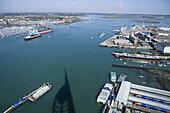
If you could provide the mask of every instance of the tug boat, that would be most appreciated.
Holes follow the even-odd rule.
[[[32,35],[30,34],[23,39],[28,40],[36,38],[42,36],[40,34],[36,34]]]

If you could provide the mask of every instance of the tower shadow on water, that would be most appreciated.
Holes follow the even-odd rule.
[[[53,103],[52,113],[75,113],[75,110],[72,96],[69,83],[67,76],[67,72],[65,67],[65,83],[60,89],[56,95]]]

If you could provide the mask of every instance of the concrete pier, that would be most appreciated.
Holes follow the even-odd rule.
[[[122,45],[124,44],[120,45],[122,44],[118,45],[114,44],[114,42],[113,41],[117,39],[118,36],[123,36],[121,35],[115,35],[111,37],[103,42],[99,44],[99,46],[104,47],[109,47],[122,48],[122,47],[126,48],[135,49],[136,47],[135,45]],[[154,49],[151,47],[138,47],[136,48],[139,49]],[[127,39],[124,39],[124,41],[127,41]],[[122,41],[123,41],[123,40],[122,39]]]

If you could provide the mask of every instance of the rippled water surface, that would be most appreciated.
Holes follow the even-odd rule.
[[[32,103],[28,101],[19,107],[15,109],[13,113],[61,113],[62,111],[72,113],[99,113],[103,105],[96,102],[96,98],[100,91],[102,86],[107,82],[109,82],[109,72],[115,71],[118,75],[122,73],[128,76],[127,80],[137,84],[142,84],[148,86],[164,89],[157,81],[156,77],[150,73],[144,72],[140,70],[128,69],[129,68],[112,67],[112,64],[116,64],[156,68],[169,69],[168,61],[162,62],[163,66],[161,67],[158,66],[159,63],[150,63],[122,60],[118,59],[111,55],[112,50],[123,51],[117,48],[111,48],[99,47],[99,44],[113,35],[114,35],[114,30],[120,28],[124,23],[129,27],[135,24],[142,25],[142,23],[137,23],[130,21],[127,19],[106,19],[95,16],[89,16],[90,21],[84,21],[68,25],[59,26],[51,25],[47,25],[54,28],[52,33],[46,34],[36,39],[28,41],[24,41],[24,37],[15,38],[16,36],[9,37],[2,40],[0,40],[0,84],[1,88],[0,105],[0,112],[4,111],[13,104],[25,95],[27,95],[45,82],[50,82],[54,87],[47,93],[36,101]],[[162,20],[159,25],[166,26],[170,25],[170,20]],[[106,35],[100,38],[99,36],[103,31]],[[142,74],[144,78],[138,78],[137,76]],[[135,52],[131,50],[124,50],[130,52]],[[93,35],[94,39],[90,39]]]

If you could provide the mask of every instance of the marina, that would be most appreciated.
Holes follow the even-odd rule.
[[[12,26],[14,27],[9,27],[0,29],[0,39],[4,39],[4,38],[16,35],[19,36],[17,35],[23,34],[21,35],[22,37],[24,33],[30,32],[28,31],[34,28],[30,26],[23,26],[17,27],[19,26]]]

